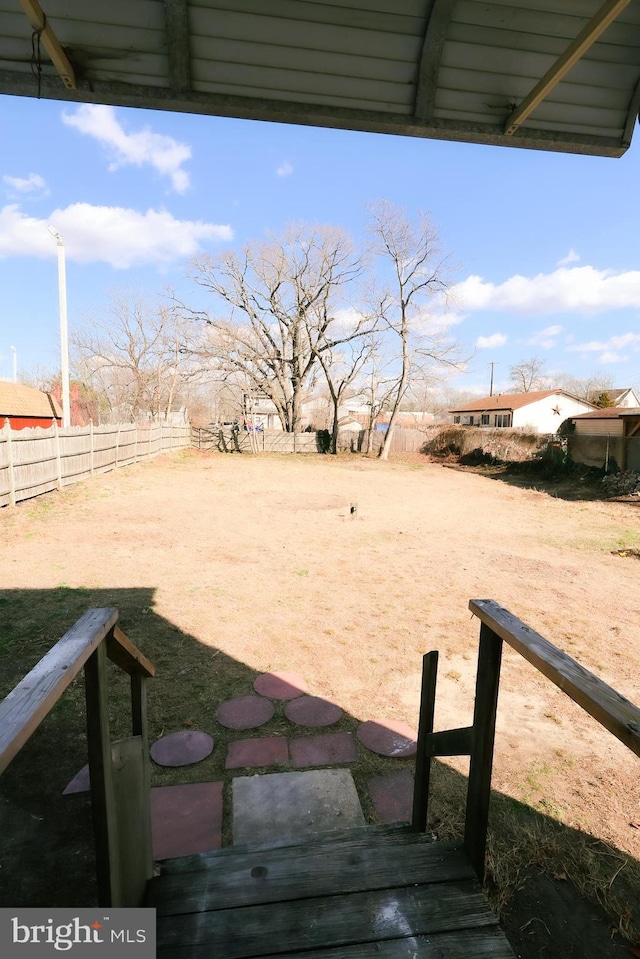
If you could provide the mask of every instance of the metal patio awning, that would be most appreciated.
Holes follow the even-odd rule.
[[[225,116],[605,156],[620,156],[629,147],[640,103],[640,0],[415,0],[40,0],[0,0],[0,93]]]

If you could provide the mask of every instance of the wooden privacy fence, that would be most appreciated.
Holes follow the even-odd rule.
[[[180,449],[190,446],[190,426],[166,424],[129,424],[76,427],[61,429],[54,425],[50,429],[31,428],[15,431],[6,420],[4,428],[0,430],[0,506],[13,505],[22,500],[69,485],[94,475],[151,458],[161,453]]]
[[[290,433],[272,430],[261,431],[251,434],[244,430],[200,428],[193,427],[191,445],[195,448],[211,451],[234,452],[327,453],[329,446],[329,435],[327,431],[321,431]],[[391,445],[391,452],[413,452],[420,451],[427,441],[428,437],[424,430],[399,428],[394,430]],[[338,440],[338,451],[343,452],[366,452],[368,430],[358,431],[341,431]],[[385,433],[381,431],[374,431],[373,440],[373,452],[378,453],[384,441]]]

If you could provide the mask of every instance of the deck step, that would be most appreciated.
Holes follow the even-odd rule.
[[[431,842],[423,835],[406,830],[369,827],[298,845],[261,850],[232,850],[207,855],[206,869],[201,857],[195,857],[195,870],[168,871],[151,881],[147,904],[157,909],[158,959],[247,959],[266,955],[276,959],[297,956],[307,959],[395,959],[399,957],[458,959],[465,957],[513,959],[513,954],[487,903],[460,843]]]

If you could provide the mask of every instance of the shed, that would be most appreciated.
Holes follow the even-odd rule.
[[[594,410],[594,405],[563,390],[547,390],[512,394],[500,394],[481,398],[467,403],[449,411],[453,416],[454,423],[471,426],[504,428],[509,427],[526,429],[543,434],[555,434],[566,419]]]
[[[35,389],[24,385],[6,381],[0,381],[0,423],[7,421],[12,429],[17,430],[29,427],[36,427],[49,428],[55,423],[60,426],[62,422],[62,412],[59,405],[51,393]]]
[[[576,429],[569,440],[569,452],[572,459],[576,462],[595,467],[609,469],[612,459],[621,470],[629,469],[640,472],[640,408],[615,407],[601,409],[571,418]]]

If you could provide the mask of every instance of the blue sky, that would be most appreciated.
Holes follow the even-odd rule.
[[[456,308],[450,332],[474,355],[465,372],[452,379],[450,387],[488,394],[490,361],[495,363],[495,389],[506,389],[510,365],[535,354],[543,358],[549,371],[563,371],[580,378],[607,373],[616,386],[640,385],[640,204],[637,141],[622,159],[614,160],[218,118],[0,97],[0,378],[11,378],[14,346],[20,371],[58,366],[59,330],[56,243],[46,229],[49,222],[65,237],[69,326],[78,326],[105,309],[106,297],[118,287],[155,294],[172,287],[187,296],[188,257],[200,251],[219,252],[301,220],[340,225],[362,239],[366,203],[383,197],[412,211],[428,210],[439,231],[442,250],[450,253]]]

